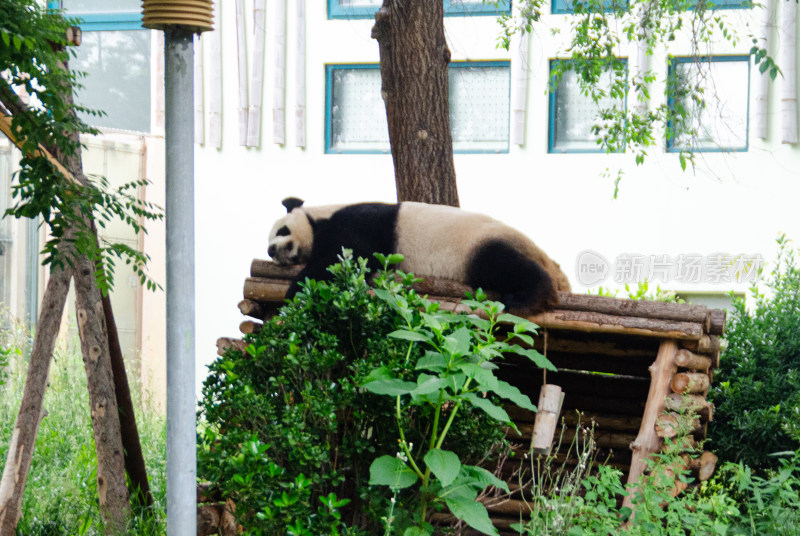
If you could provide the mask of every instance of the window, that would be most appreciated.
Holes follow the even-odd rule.
[[[613,12],[619,9],[627,9],[627,0],[552,0],[552,13],[557,14],[587,13],[606,12]]]
[[[375,13],[382,4],[382,0],[328,0],[328,19],[373,18]],[[496,15],[502,13],[510,13],[511,0],[501,0],[496,6],[492,3],[486,3],[482,0],[443,0],[445,15]]]
[[[673,58],[670,67],[670,107],[671,119],[669,125],[671,134],[668,139],[668,150],[675,152],[690,149],[694,151],[745,151],[748,147],[748,130],[750,62],[748,56],[729,56],[731,57]],[[703,103],[696,102],[691,95],[700,93]]]
[[[455,152],[504,152],[508,151],[510,96],[510,64],[506,61],[492,62],[452,62],[449,70],[451,135]],[[388,153],[390,149],[385,106],[380,94],[381,84],[380,72],[377,64],[356,65],[328,65],[326,81],[326,153]]]
[[[628,0],[552,0],[552,13],[557,14],[571,14],[577,12],[581,13],[592,12],[598,12],[600,3],[603,7],[603,11],[608,12],[612,12],[621,9],[628,10]],[[749,0],[697,0],[704,1],[708,10],[727,9],[742,9],[751,7],[754,4]]]
[[[83,86],[76,93],[78,103],[89,108],[103,111],[106,115],[96,116],[85,113],[80,114],[82,119],[93,126],[148,132],[150,128],[150,86],[151,32],[141,27],[141,4],[139,0],[118,0],[112,3],[105,0],[63,0],[66,15],[81,19],[80,25],[83,31],[82,44],[75,48],[76,55],[69,64],[73,69],[85,72],[87,76],[80,81]]]
[[[590,152],[606,152],[598,143],[598,136],[592,132],[592,127],[598,123],[600,110],[614,108],[621,110],[625,108],[625,100],[608,95],[595,102],[591,96],[582,93],[577,73],[573,69],[564,72],[557,88],[550,92],[549,131],[548,152],[553,153]],[[600,78],[599,84],[602,89],[610,88],[612,81],[612,70],[607,70]],[[551,60],[551,71],[556,62],[568,60]],[[626,60],[621,60],[627,65]]]

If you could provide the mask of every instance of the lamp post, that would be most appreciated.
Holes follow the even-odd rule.
[[[196,483],[195,314],[194,187],[194,107],[193,34],[212,29],[212,0],[144,0],[143,24],[146,28],[163,30],[165,34],[165,134],[166,156],[166,239],[167,377],[167,529],[169,536],[196,535]]]

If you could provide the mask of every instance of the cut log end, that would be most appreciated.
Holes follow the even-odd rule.
[[[675,374],[671,382],[671,388],[673,392],[681,394],[685,393],[694,394],[704,393],[709,389],[710,383],[709,375],[702,373],[694,373],[688,372]]]

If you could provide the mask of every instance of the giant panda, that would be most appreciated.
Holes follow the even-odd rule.
[[[556,291],[570,291],[568,279],[557,264],[522,233],[490,217],[452,207],[412,202],[388,203],[364,203],[343,205],[305,206],[302,199],[286,198],[282,202],[288,213],[276,221],[269,234],[268,255],[279,265],[306,264],[290,287],[286,298],[292,298],[299,289],[298,283],[308,278],[319,280],[330,279],[327,267],[335,263],[343,247],[353,250],[353,256],[367,258],[372,269],[379,267],[372,253],[401,253],[405,258],[398,268],[424,278],[426,276],[454,280],[470,286],[498,293],[502,302],[510,309],[521,313],[532,314],[551,308],[557,301]]]

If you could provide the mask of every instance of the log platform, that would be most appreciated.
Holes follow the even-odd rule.
[[[644,475],[647,457],[662,450],[667,440],[689,447],[704,437],[707,424],[713,417],[713,406],[705,399],[721,354],[719,338],[724,332],[726,311],[696,305],[630,300],[559,292],[559,301],[554,309],[528,318],[540,327],[534,346],[558,368],[558,373],[547,372],[546,381],[560,386],[565,394],[560,422],[564,430],[564,451],[575,434],[577,415],[581,414],[581,424],[594,423],[598,462],[606,461],[628,473],[628,483],[635,484]],[[299,267],[280,267],[269,261],[255,259],[251,265],[251,276],[244,281],[243,299],[238,306],[245,316],[240,329],[245,333],[256,332],[264,320],[274,315]],[[526,359],[509,358],[499,363],[498,376],[513,384],[535,401],[544,382],[543,372]],[[469,312],[469,308],[460,303],[469,287],[453,281],[428,279],[417,285],[417,291],[441,302],[444,309]],[[493,520],[501,533],[526,510],[525,502],[513,497],[488,508]],[[508,411],[523,434],[519,441],[526,447],[530,443],[534,417],[533,413],[514,408]],[[697,479],[706,480],[713,472],[717,457],[706,452],[701,458],[686,461],[685,466],[693,470]],[[230,347],[242,348],[241,338],[220,338],[217,345],[220,354]],[[509,474],[509,486],[518,486],[518,478],[513,471],[513,462],[509,460],[503,470]]]

